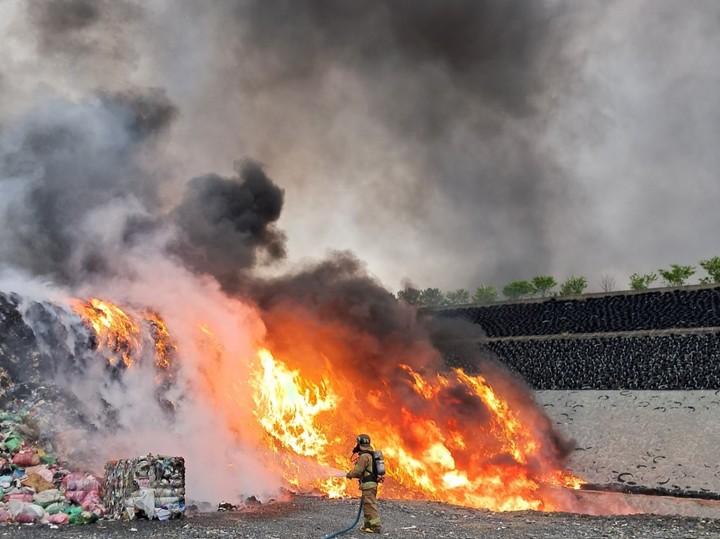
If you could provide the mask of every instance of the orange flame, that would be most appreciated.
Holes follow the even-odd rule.
[[[140,330],[137,324],[122,310],[112,303],[93,298],[85,302],[74,300],[73,306],[77,313],[90,324],[98,338],[98,347],[106,349],[120,356],[127,369],[133,365],[133,353],[141,348]],[[110,356],[109,360],[112,365],[116,365],[116,359]]]
[[[176,351],[176,346],[169,334],[167,326],[157,313],[150,311],[144,311],[143,317],[150,325],[154,342],[156,361],[156,366],[162,369],[166,369],[170,366],[172,354]]]
[[[158,368],[167,369],[171,363],[171,357],[176,348],[165,323],[157,313],[149,310],[137,315],[127,312],[111,302],[94,298],[84,301],[74,299],[70,301],[73,309],[91,327],[98,339],[98,347],[111,353],[108,360],[112,366],[117,365],[117,355],[125,368],[132,368],[135,358],[141,355],[143,348],[143,330],[147,329],[154,344],[155,363]]]
[[[436,400],[442,389],[459,384],[463,391],[481,400],[492,414],[488,432],[482,433],[473,428],[463,431],[459,423],[448,417],[444,425],[437,420],[417,415],[407,408],[400,408],[401,425],[377,421],[373,439],[380,442],[388,463],[388,480],[383,486],[393,498],[428,498],[466,506],[499,510],[557,510],[550,497],[542,494],[542,484],[578,488],[583,481],[562,470],[551,469],[543,475],[531,474],[527,464],[540,458],[540,444],[512,411],[507,403],[496,394],[482,376],[471,376],[460,370],[454,370],[450,376],[436,375],[433,380],[424,378],[407,365],[400,365],[409,377],[413,390],[426,402]],[[347,438],[338,437],[337,432],[354,433],[352,421],[343,421],[340,407],[350,396],[340,397],[341,383],[335,383],[325,376],[318,384],[304,379],[299,370],[292,370],[265,349],[259,351],[258,367],[250,383],[256,405],[256,417],[273,441],[283,449],[298,455],[313,457],[318,463],[341,468],[348,465],[341,456],[347,453]],[[330,496],[350,495],[357,485],[333,479],[319,479],[312,485]],[[427,440],[423,448],[410,447],[407,438]],[[303,483],[297,477],[288,477],[292,485]],[[492,442],[485,444],[476,438],[481,435]],[[286,467],[285,473],[292,473],[292,467]]]
[[[253,373],[251,382],[253,399],[256,405],[254,414],[267,433],[285,447],[302,456],[316,457],[322,465],[326,462],[324,454],[328,445],[328,439],[319,420],[323,412],[336,410],[338,398],[332,391],[327,380],[323,380],[318,386],[303,380],[299,371],[290,370],[283,364],[275,359],[267,349],[261,349],[258,353],[260,365]]]
[[[461,368],[442,373],[420,371],[401,359],[428,352],[422,347],[407,349],[404,343],[383,352],[384,372],[368,372],[366,364],[355,359],[356,349],[366,345],[366,338],[342,334],[346,329],[320,325],[316,335],[296,320],[281,318],[279,326],[288,343],[269,340],[250,361],[243,380],[223,369],[229,352],[206,323],[198,323],[194,341],[202,360],[199,371],[215,406],[229,408],[245,402],[251,407],[271,466],[279,470],[289,486],[298,490],[316,489],[332,497],[357,495],[357,482],[336,477],[349,469],[348,455],[357,432],[369,432],[376,447],[384,451],[388,471],[382,495],[398,499],[430,499],[454,504],[499,511],[522,510],[562,510],[552,487],[579,488],[585,482],[563,469],[544,430],[546,418],[531,404],[521,401],[504,386],[496,387],[484,376],[467,374]],[[163,320],[154,312],[132,315],[109,302],[94,299],[74,303],[74,308],[96,332],[101,347],[121,356],[124,365],[131,368],[135,355],[141,353],[141,328],[150,325],[157,367],[166,368],[176,347]],[[248,428],[246,416],[227,412],[228,428],[239,436]],[[370,345],[373,354],[381,353]]]

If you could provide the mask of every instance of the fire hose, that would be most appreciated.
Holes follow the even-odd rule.
[[[323,537],[322,539],[330,539],[338,536],[351,530],[358,524],[362,510],[362,499],[361,497],[357,513],[355,519],[352,524],[345,528],[341,530],[332,533]]]

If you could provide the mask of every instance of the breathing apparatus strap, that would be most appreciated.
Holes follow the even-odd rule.
[[[370,464],[371,468],[369,472],[367,469],[363,470],[363,474],[360,480],[360,484],[368,482],[378,482],[377,474],[375,468],[375,464],[373,455],[373,451],[365,450],[361,450],[357,453],[362,454],[369,454],[371,458]]]

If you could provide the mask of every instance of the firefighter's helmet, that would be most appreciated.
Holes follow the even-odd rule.
[[[356,440],[359,445],[370,445],[371,443],[370,437],[366,434],[359,434]]]

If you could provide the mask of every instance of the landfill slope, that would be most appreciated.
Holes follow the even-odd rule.
[[[615,483],[676,491],[690,491],[700,494],[720,494],[720,463],[717,458],[720,445],[720,391],[601,391],[584,390],[580,391],[535,391],[536,400],[562,433],[575,441],[576,447],[569,458],[568,467],[590,483]]]

